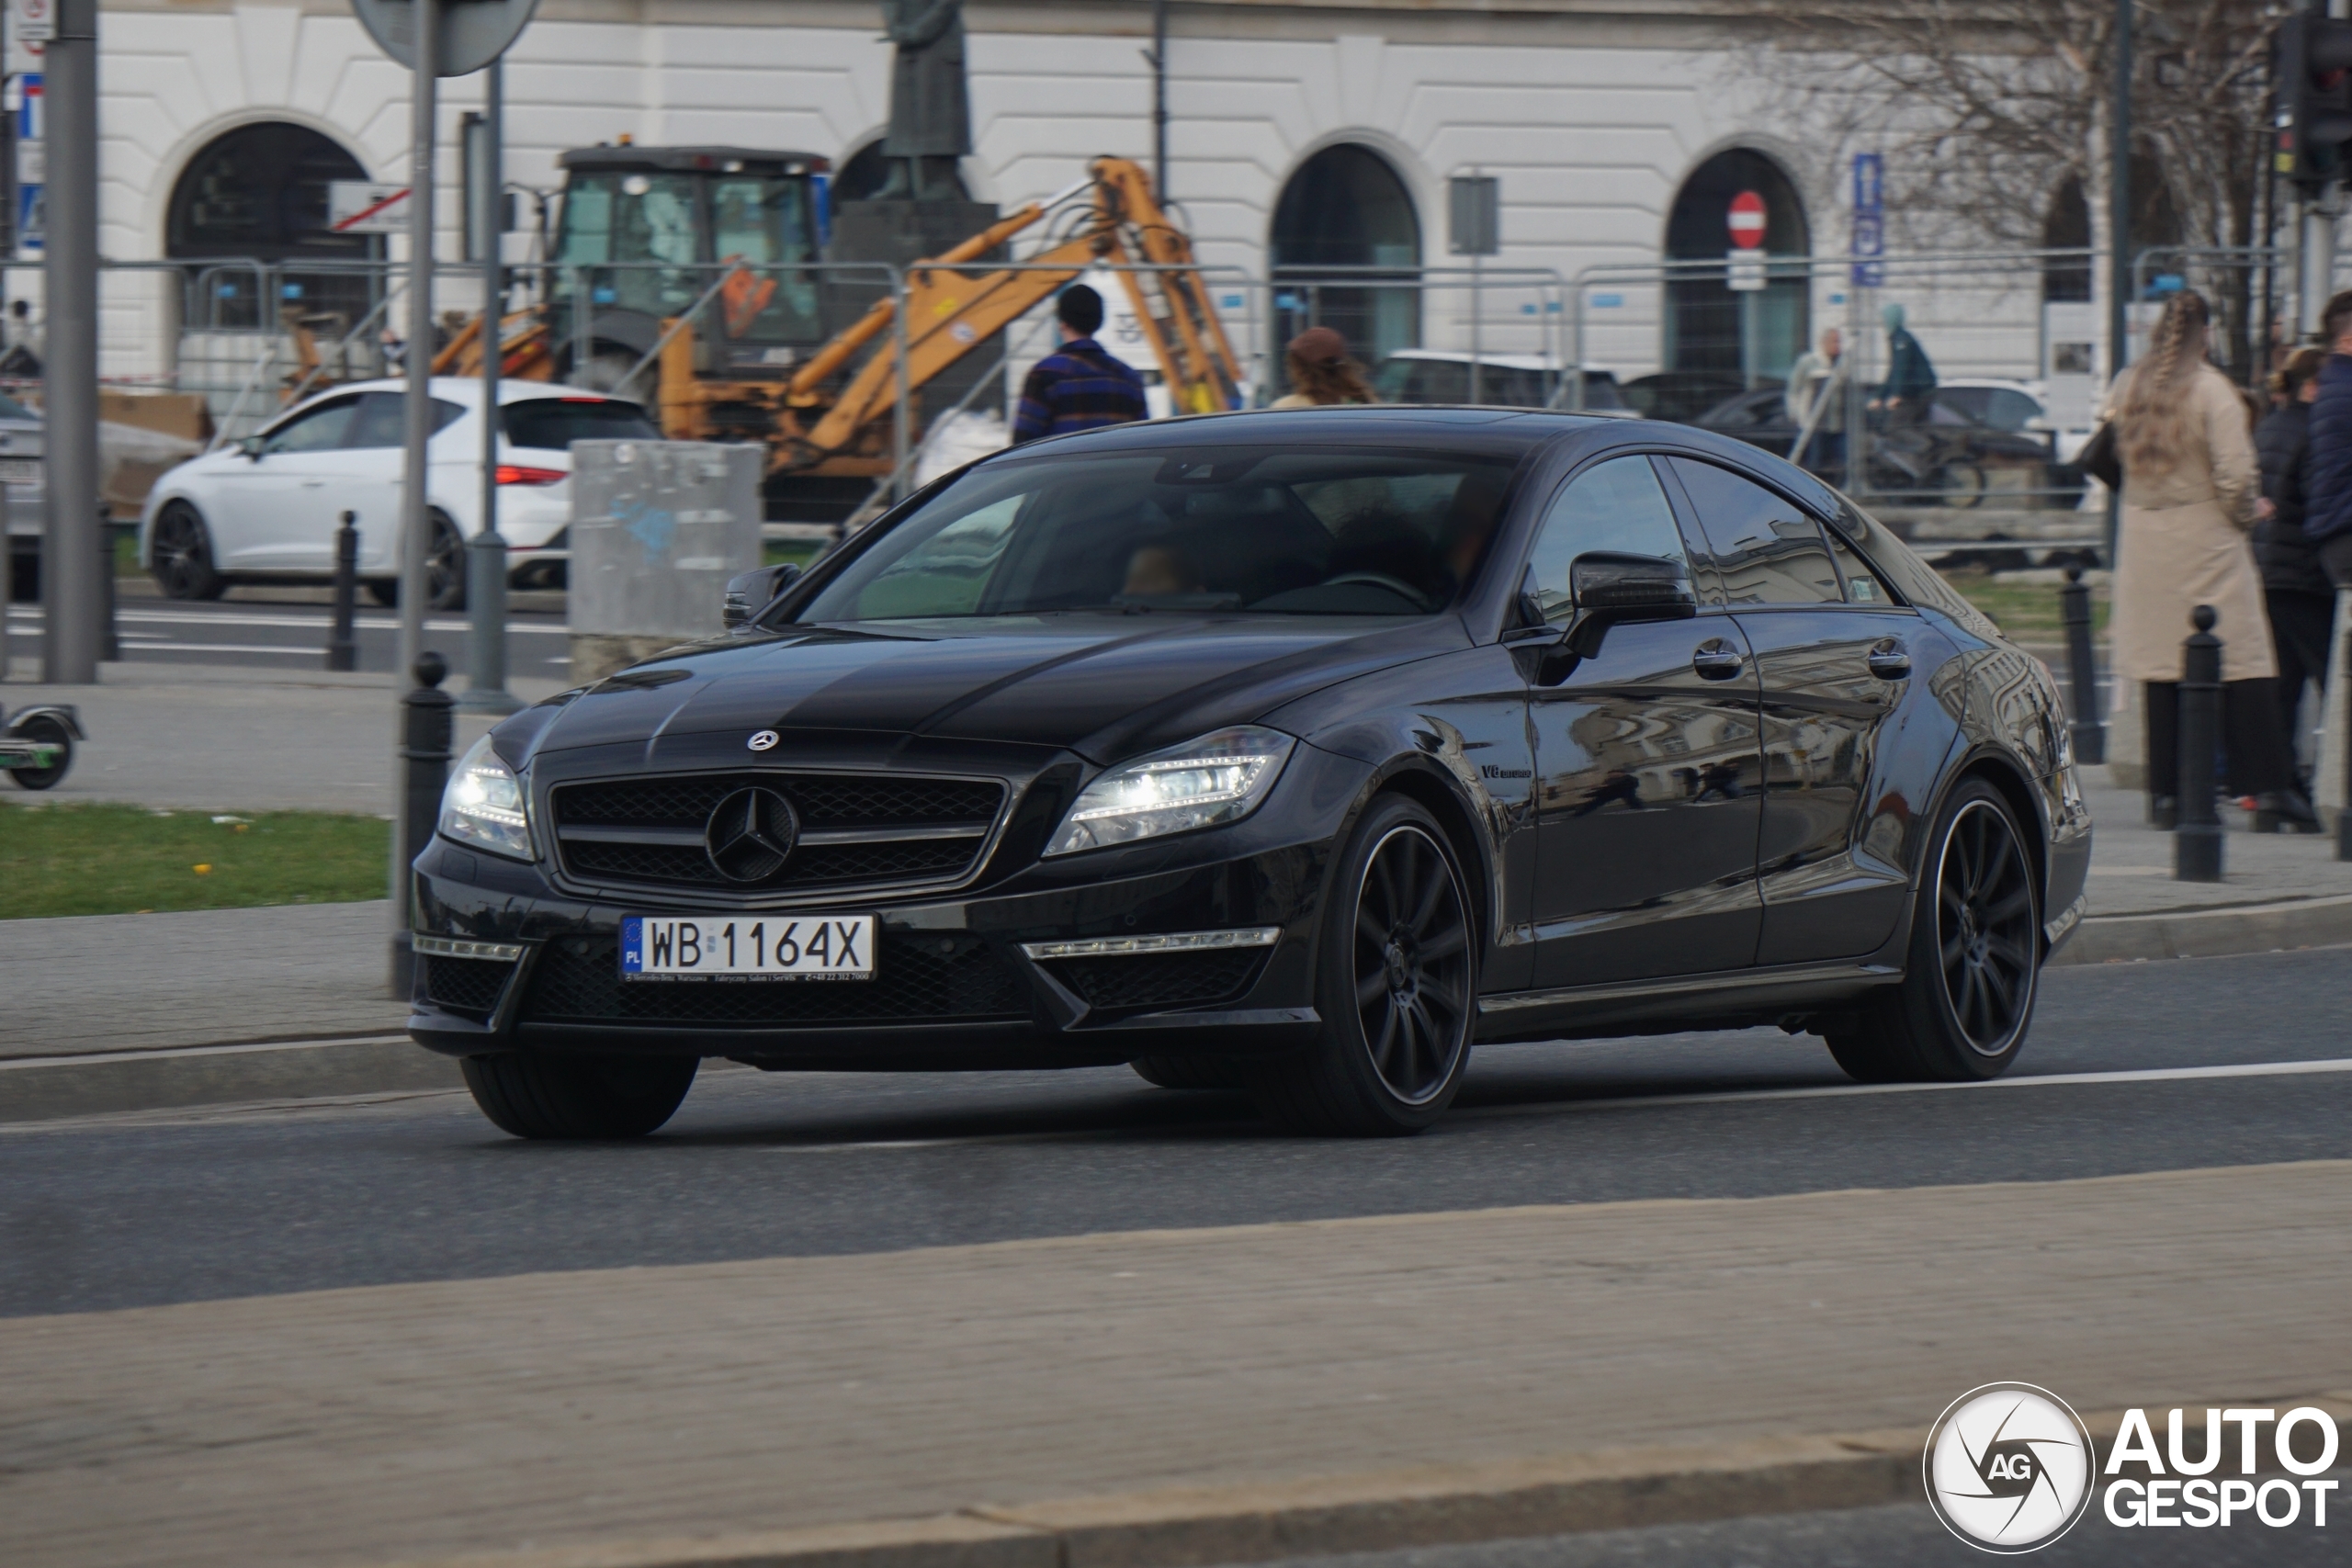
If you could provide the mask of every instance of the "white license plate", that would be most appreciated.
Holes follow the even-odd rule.
[[[42,466],[40,460],[22,458],[0,458],[0,484],[21,486],[40,486],[42,481]]]
[[[874,974],[875,916],[847,915],[673,917],[670,916],[626,916],[621,924],[620,967],[623,980],[870,980]]]

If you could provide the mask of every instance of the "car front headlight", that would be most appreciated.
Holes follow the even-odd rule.
[[[454,841],[527,863],[536,859],[530,828],[526,795],[515,773],[496,754],[490,737],[483,736],[465,753],[446,788],[437,824],[439,833]]]
[[[1107,771],[1083,790],[1044,852],[1052,856],[1233,822],[1247,817],[1265,800],[1295,743],[1293,737],[1261,727],[1223,729]]]

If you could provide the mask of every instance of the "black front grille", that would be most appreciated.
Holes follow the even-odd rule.
[[[969,873],[1003,804],[1004,786],[995,781],[913,779],[894,776],[746,772],[728,774],[639,778],[557,785],[551,808],[562,863],[569,873],[582,878],[697,888],[785,890],[849,885],[953,880]],[[792,802],[802,840],[779,872],[754,884],[733,882],[714,866],[699,840],[714,808],[732,792],[754,784],[776,790]],[[694,834],[694,842],[648,843],[591,837],[599,829]],[[808,842],[810,837],[844,830],[878,836],[850,843]],[[892,829],[909,832],[965,829],[959,837],[886,837]]]
[[[458,1011],[487,1016],[495,1010],[503,988],[516,966],[510,962],[424,955],[425,995],[437,1005]]]
[[[614,936],[556,938],[542,951],[519,1010],[518,1021],[653,1025],[689,1028],[852,1026],[891,1023],[991,1021],[1028,1017],[1028,990],[1019,977],[973,938],[882,933],[874,979],[866,981],[622,981],[618,975],[617,941]]]
[[[1166,1008],[1202,1005],[1227,999],[1247,987],[1267,949],[1235,948],[1170,953],[1126,954],[1050,961],[1047,967],[1054,976],[1094,1009]]]

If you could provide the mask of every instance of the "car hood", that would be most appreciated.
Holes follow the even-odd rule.
[[[762,730],[890,733],[1064,748],[1102,763],[1224,725],[1250,721],[1296,697],[1356,675],[1468,644],[1454,616],[1410,620],[1052,616],[939,627],[906,625],[799,627],[685,647],[586,688],[550,715],[527,749],[535,752],[643,741],[655,762],[664,738]]]

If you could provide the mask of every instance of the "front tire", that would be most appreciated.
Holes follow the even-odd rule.
[[[643,1057],[510,1052],[463,1058],[461,1065],[467,1086],[484,1115],[503,1131],[525,1139],[614,1140],[645,1136],[665,1124],[684,1099],[699,1066],[697,1057]]]
[[[1825,1035],[1832,1055],[1848,1075],[1861,1082],[1980,1081],[1998,1077],[2012,1065],[2030,1030],[2041,959],[2039,890],[2014,817],[2002,795],[1980,779],[1969,779],[1956,789],[1940,815],[1915,907],[1905,978],[1900,985],[1881,989],[1860,1012],[1833,1025]]]
[[[1425,808],[1400,795],[1379,797],[1351,834],[1339,863],[1318,942],[1317,1004],[1324,1025],[1317,1043],[1294,1056],[1248,1065],[1249,1086],[1263,1114],[1287,1128],[1322,1135],[1389,1136],[1420,1133],[1441,1117],[1457,1093],[1469,1055],[1476,991],[1477,942],[1464,880],[1444,833]]]
[[[200,602],[219,600],[227,585],[218,572],[208,527],[195,507],[182,501],[168,503],[157,518],[150,546],[150,571],[167,597],[177,600]]]

